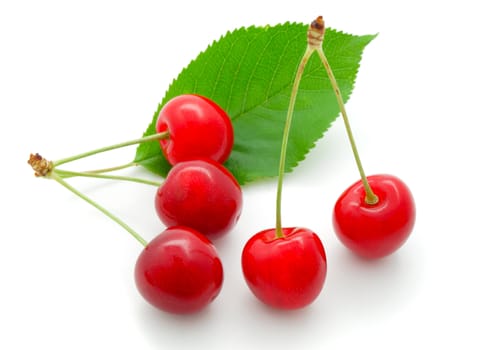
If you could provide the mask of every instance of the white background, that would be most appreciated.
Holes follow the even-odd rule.
[[[489,349],[490,297],[489,276],[490,259],[488,139],[489,24],[486,7],[482,1],[284,1],[280,2],[154,1],[2,1],[0,7],[0,130],[1,153],[0,342],[1,349],[103,349],[129,347],[136,349],[396,349],[432,348]],[[133,266],[142,247],[117,225],[52,181],[36,179],[26,162],[30,152],[38,152],[51,160],[141,136],[168,86],[186,64],[212,41],[236,27],[297,21],[307,23],[321,13],[329,26],[352,34],[380,34],[365,50],[354,93],[347,106],[367,174],[390,173],[401,177],[412,189],[418,208],[416,228],[408,242],[393,256],[370,264],[351,255],[337,240],[331,227],[331,210],[338,195],[358,177],[340,118],[294,173],[287,176],[284,191],[284,225],[306,226],[317,232],[326,246],[329,268],[325,288],[315,303],[306,309],[293,312],[275,312],[256,301],[247,288],[240,272],[240,253],[245,242],[254,232],[274,226],[275,180],[244,186],[245,204],[241,220],[233,232],[216,244],[225,267],[225,280],[221,294],[210,307],[198,315],[179,317],[156,311],[141,298],[133,283]],[[163,229],[153,210],[154,188],[145,185],[76,179],[72,184],[116,213],[149,240]],[[135,148],[128,148],[78,163],[80,168],[117,165],[131,160]],[[129,175],[146,176],[145,171],[127,171]]]

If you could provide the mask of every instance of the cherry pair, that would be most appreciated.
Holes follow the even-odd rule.
[[[210,239],[215,239],[224,235],[234,227],[240,216],[242,205],[242,194],[240,186],[234,177],[221,163],[227,159],[233,146],[233,130],[230,118],[216,103],[205,97],[196,95],[181,95],[170,100],[161,110],[156,122],[156,132],[169,135],[160,141],[163,154],[173,166],[162,185],[158,188],[155,199],[155,205],[158,216],[168,228],[146,245],[138,258],[135,269],[135,279],[137,287],[141,294],[149,303],[162,310],[174,313],[190,313],[198,311],[214,300],[221,290],[223,279],[223,268],[217,252]]]
[[[240,187],[232,175],[220,164],[214,161],[198,159],[178,163],[172,168],[163,184],[158,189],[155,200],[157,212],[163,223],[168,227],[165,231],[148,243],[138,258],[135,270],[135,281],[140,293],[149,303],[162,310],[175,313],[188,313],[198,311],[210,303],[219,293],[223,279],[223,268],[217,252],[209,238],[219,237],[229,232],[239,219],[242,205],[242,195]]]
[[[184,225],[193,228],[211,238],[217,238],[228,232],[236,223],[241,213],[242,201],[241,189],[235,178],[222,164],[229,156],[233,146],[234,136],[232,123],[226,112],[213,101],[206,97],[192,94],[184,94],[173,98],[163,106],[156,121],[156,133],[167,133],[167,137],[160,140],[162,152],[173,167],[158,190],[155,199],[156,212],[166,226]]]
[[[307,228],[281,228],[281,195],[287,144],[292,115],[301,77],[307,62],[313,53],[317,52],[327,72],[341,112],[360,174],[362,179],[349,187],[340,197],[336,203],[333,215],[333,224],[336,234],[343,243],[355,253],[366,258],[381,258],[393,253],[405,242],[412,230],[415,220],[415,205],[409,188],[398,178],[390,175],[377,175],[366,177],[362,168],[339,88],[322,47],[325,26],[321,16],[310,24],[307,35],[308,45],[297,71],[293,86],[285,123],[283,140],[281,149],[276,202],[276,228],[259,232],[250,238],[242,251],[242,268],[247,284],[258,299],[270,306],[282,309],[297,309],[308,305],[314,301],[322,290],[326,277],[327,268],[325,251],[319,237]]]

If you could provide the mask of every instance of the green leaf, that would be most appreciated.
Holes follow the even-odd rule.
[[[292,86],[297,67],[307,45],[306,38],[307,26],[302,24],[287,23],[276,26],[242,28],[228,33],[213,43],[184,69],[172,83],[154,115],[144,135],[155,134],[155,121],[162,106],[173,97],[187,93],[195,93],[209,97],[221,106],[229,115],[234,126],[235,140],[233,151],[225,165],[235,176],[241,184],[277,175],[282,134]],[[314,54],[308,63],[302,78],[296,102],[287,153],[286,171],[290,172],[307,154],[339,114],[339,108],[328,78],[317,54]],[[353,89],[363,49],[376,35],[355,36],[327,28],[325,35],[323,48],[338,82],[345,102]],[[138,146],[134,161],[155,173],[166,176],[170,166],[163,156],[157,141]]]

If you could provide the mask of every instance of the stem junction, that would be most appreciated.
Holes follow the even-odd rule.
[[[373,205],[378,202],[378,198],[372,190],[368,182],[361,163],[359,153],[356,146],[340,90],[332,70],[324,53],[322,47],[325,30],[323,17],[319,15],[310,25],[307,34],[307,40],[308,44],[304,54],[299,64],[293,83],[289,104],[286,117],[280,154],[276,200],[276,237],[280,238],[284,237],[282,226],[281,212],[282,192],[285,168],[287,147],[292,118],[296,99],[299,88],[301,78],[307,63],[312,54],[316,51],[320,57],[322,63],[326,71],[335,94],[348,136],[350,143],[366,194],[365,200],[367,204]]]
[[[138,182],[159,187],[160,183],[144,179],[126,176],[110,175],[105,173],[130,167],[136,165],[133,161],[124,165],[110,168],[81,172],[63,170],[56,168],[60,165],[100,153],[132,145],[169,138],[169,132],[163,132],[152,135],[100,148],[56,161],[49,161],[43,157],[38,153],[30,155],[28,162],[35,172],[35,176],[42,177],[54,180],[73,193],[100,211],[122,227],[144,246],[148,243],[134,230],[122,220],[113,214],[105,208],[76,189],[65,181],[65,178],[69,178],[78,176],[118,180]]]

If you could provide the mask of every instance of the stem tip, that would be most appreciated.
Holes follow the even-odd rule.
[[[321,49],[322,44],[325,31],[325,24],[322,16],[318,16],[310,25],[307,36],[308,46],[314,49]]]
[[[323,16],[318,16],[315,20],[311,22],[311,28],[318,31],[324,31],[325,27],[324,25],[325,25],[323,18]]]
[[[44,158],[38,153],[34,154],[30,154],[29,158],[28,163],[32,168],[35,172],[35,176],[40,177],[44,177],[50,173],[52,171],[53,167],[53,162],[49,161]]]

